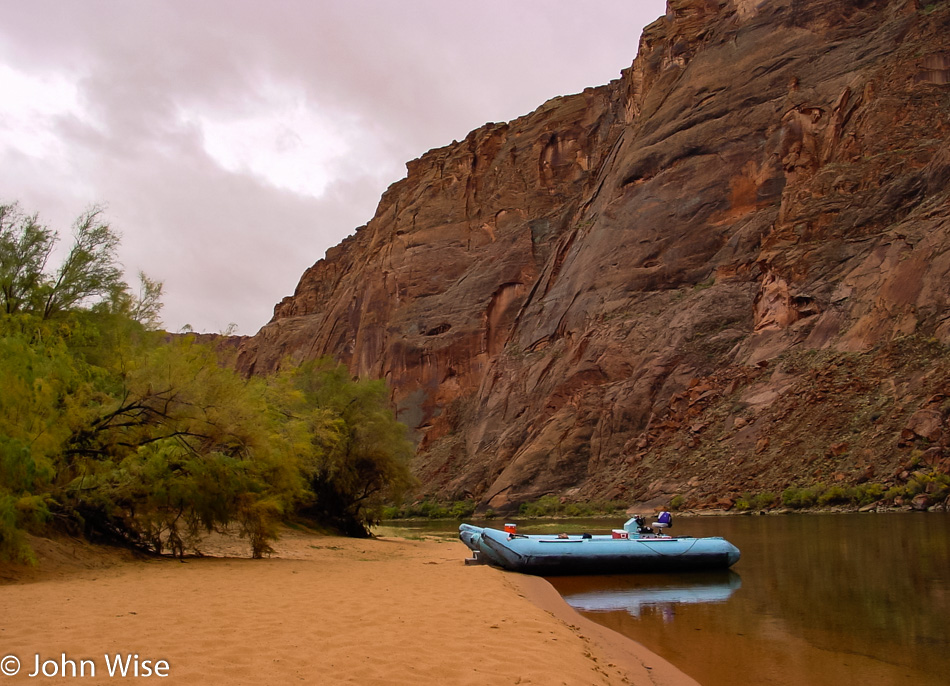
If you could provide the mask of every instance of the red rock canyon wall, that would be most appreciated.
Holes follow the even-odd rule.
[[[277,305],[271,322],[241,346],[239,366],[248,373],[266,373],[287,357],[336,356],[356,374],[387,378],[395,406],[420,443],[416,467],[423,493],[443,498],[471,497],[499,510],[549,492],[580,500],[605,497],[644,501],[680,495],[695,506],[727,505],[738,495],[815,481],[899,480],[922,461],[947,468],[950,299],[950,48],[950,4],[887,0],[669,0],[667,14],[644,30],[635,62],[613,83],[549,102],[508,124],[489,124],[408,164],[408,175],[385,192],[374,217],[304,273],[294,294]]]

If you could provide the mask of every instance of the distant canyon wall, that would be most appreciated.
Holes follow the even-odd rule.
[[[890,0],[669,0],[666,14],[644,30],[633,65],[608,85],[549,101],[525,117],[476,129],[467,138],[408,162],[408,176],[387,189],[373,218],[304,273],[294,293],[276,305],[273,320],[241,345],[237,363],[245,373],[267,373],[286,359],[334,356],[359,375],[387,378],[398,414],[417,438],[420,494],[449,499],[468,497],[500,511],[549,492],[575,499],[618,498],[643,502],[680,495],[693,506],[728,506],[740,493],[779,490],[792,483],[898,481],[921,463],[946,468],[950,387],[945,349],[950,342],[950,78],[950,3]]]

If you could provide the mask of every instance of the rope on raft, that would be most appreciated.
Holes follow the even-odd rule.
[[[660,556],[667,556],[672,557],[679,556],[683,555],[687,553],[695,546],[699,539],[694,539],[690,546],[684,550],[678,553],[667,553],[661,552],[652,547],[648,546],[651,551]],[[649,545],[642,539],[640,539],[644,545]]]

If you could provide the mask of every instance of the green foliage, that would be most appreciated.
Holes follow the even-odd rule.
[[[556,516],[571,517],[588,517],[614,514],[625,509],[627,505],[621,501],[592,501],[584,503],[562,503],[558,497],[550,494],[542,497],[535,501],[522,503],[519,508],[519,514],[524,517],[552,517]]]
[[[446,503],[426,500],[402,506],[391,506],[384,508],[381,519],[451,519],[460,520],[470,517],[474,514],[477,503],[473,500],[468,499]]]
[[[471,500],[455,501],[450,508],[450,516],[454,519],[461,520],[470,517],[474,514],[476,507],[475,501]]]
[[[783,492],[781,499],[784,506],[796,509],[841,505],[862,507],[879,501],[891,501],[901,498],[910,498],[919,493],[926,492],[934,500],[940,500],[950,495],[950,476],[937,472],[917,472],[905,485],[886,488],[880,483],[865,483],[854,486],[817,484],[810,488],[790,487]]]
[[[850,499],[848,491],[844,486],[836,485],[827,488],[824,492],[819,495],[818,500],[818,504],[822,506],[832,504],[845,504],[850,503]]]
[[[597,501],[573,503],[562,503],[558,497],[553,495],[545,495],[535,501],[522,503],[519,508],[519,516],[528,517],[591,517],[605,515],[612,515],[625,510],[626,504],[620,501]],[[468,499],[444,503],[431,500],[425,500],[399,507],[395,506],[387,507],[383,513],[383,519],[402,519],[411,518],[434,519],[452,519],[461,520],[474,516],[477,504],[474,500]],[[498,515],[491,509],[487,509],[482,516],[485,519],[493,519]]]
[[[936,471],[925,472],[917,470],[911,477],[904,486],[894,497],[910,498],[921,493],[925,493],[930,496],[932,500],[940,500],[947,497],[950,492],[950,476]]]
[[[16,204],[0,206],[0,303],[7,314],[32,313],[48,319],[110,295],[123,288],[122,274],[116,260],[116,252],[120,239],[110,226],[100,221],[102,209],[95,207],[82,214],[73,225],[74,241],[60,266],[51,274],[46,272],[47,262],[58,238],[56,233],[38,222],[37,215],[25,216]]]
[[[96,417],[71,435],[65,447],[72,479],[66,487],[64,504],[90,528],[158,552],[167,549],[180,555],[197,540],[199,533],[237,524],[241,534],[249,538],[255,558],[267,552],[279,518],[307,495],[299,464],[285,442],[277,440],[265,396],[265,386],[261,380],[246,381],[220,364],[212,350],[187,339],[173,343],[149,347],[127,360],[121,394],[104,404]]]
[[[853,500],[860,506],[867,505],[880,500],[884,497],[884,489],[881,484],[873,483],[868,483],[857,486],[854,490]]]
[[[796,487],[790,487],[783,491],[781,499],[784,506],[797,509],[805,508],[814,506],[818,499],[818,495],[814,490]]]
[[[101,208],[93,208],[79,217],[74,225],[74,242],[56,273],[46,284],[43,314],[44,319],[76,307],[97,296],[108,296],[121,282],[122,274],[116,263],[116,251],[120,240],[118,235],[106,224],[100,222]]]
[[[888,488],[884,495],[885,499],[892,500],[905,496],[905,489],[899,486],[893,486]]]
[[[561,514],[563,508],[562,504],[557,496],[548,494],[532,502],[524,502],[519,507],[519,514],[524,517],[538,517],[553,516]]]
[[[682,508],[685,502],[684,496],[679,495],[675,495],[671,500],[670,505],[670,509],[674,511],[678,510]]]
[[[42,497],[26,495],[19,497],[0,492],[0,560],[11,560],[19,562],[34,563],[35,557],[25,539],[24,531],[36,527],[45,522],[50,514]]]
[[[21,532],[35,527],[47,518],[51,495],[55,491],[58,466],[63,462],[62,449],[72,430],[88,416],[82,404],[92,397],[89,372],[81,362],[73,359],[55,327],[26,315],[4,315],[0,316],[0,420],[0,558],[25,560],[31,557]]]
[[[139,290],[137,294],[133,293],[127,284],[123,283],[118,284],[111,289],[107,298],[95,308],[98,312],[121,316],[149,331],[154,331],[159,329],[161,325],[160,312],[163,307],[161,300],[164,288],[161,282],[151,279],[143,272],[139,272]]]
[[[31,560],[24,533],[54,524],[89,535],[118,541],[146,550],[183,555],[204,532],[233,527],[249,539],[254,557],[266,555],[282,518],[300,510],[351,533],[362,533],[378,518],[383,504],[410,483],[408,461],[413,449],[389,408],[386,386],[378,381],[352,381],[344,368],[325,361],[290,368],[269,379],[243,379],[210,349],[185,336],[169,342],[151,331],[158,326],[162,285],[142,275],[138,296],[120,281],[114,257],[118,236],[100,221],[98,208],[86,213],[75,224],[75,243],[53,276],[43,270],[56,236],[14,206],[0,206],[0,490],[0,559]]]
[[[305,453],[303,469],[314,499],[301,512],[351,535],[368,535],[368,527],[382,519],[384,504],[397,500],[412,483],[408,465],[414,451],[403,424],[396,421],[388,401],[388,392],[384,382],[373,380],[352,380],[345,367],[326,360],[316,360],[286,370],[272,381],[274,405],[280,408],[288,421],[287,436],[298,452]]]
[[[186,337],[165,343],[122,315],[93,309],[47,322],[31,315],[4,315],[0,321],[0,440],[0,554],[8,558],[25,558],[21,532],[52,514],[93,536],[118,540],[150,551],[183,554],[205,532],[232,526],[249,539],[254,556],[266,554],[282,517],[297,511],[352,534],[361,534],[381,516],[383,505],[411,483],[408,464],[413,449],[388,406],[386,387],[380,382],[350,380],[345,368],[321,361],[289,369],[272,378],[245,380],[220,361],[213,350]],[[457,507],[453,515],[473,510],[475,504]]]
[[[746,493],[736,501],[735,506],[736,510],[745,511],[749,510],[756,511],[760,511],[769,509],[775,506],[779,499],[774,493],[768,492],[764,492],[756,494]]]
[[[420,517],[430,519],[445,519],[449,518],[450,510],[448,506],[434,501],[423,501],[416,505],[410,506],[407,511],[407,517]]]
[[[28,216],[23,214],[17,205],[0,205],[0,302],[5,313],[12,314],[36,307],[39,303],[39,290],[44,284],[44,270],[56,239],[55,234],[47,228],[39,224],[37,215]]]

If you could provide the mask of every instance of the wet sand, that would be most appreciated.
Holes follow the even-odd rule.
[[[0,676],[2,684],[112,683],[141,680],[146,669],[153,672],[145,681],[169,684],[472,684],[612,684],[697,686],[696,682],[642,646],[576,614],[546,581],[462,562],[470,553],[458,540],[385,538],[357,540],[288,531],[277,544],[277,556],[266,560],[249,560],[242,540],[220,539],[206,550],[215,556],[185,560],[137,559],[126,553],[108,552],[71,541],[36,541],[42,561],[40,569],[22,570],[6,565],[0,567],[0,656],[15,655],[22,665],[18,676]],[[110,676],[108,669],[117,655],[128,661],[129,677]],[[31,679],[38,653],[41,673]],[[138,655],[139,679],[130,675]]]

